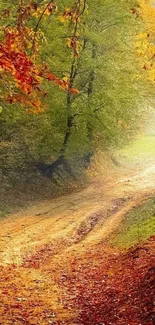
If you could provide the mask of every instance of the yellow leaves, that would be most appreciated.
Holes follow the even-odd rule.
[[[151,44],[150,45],[147,49],[147,53],[149,58],[153,58],[153,57],[155,54],[155,46]]]
[[[137,56],[141,57],[143,54],[144,53],[142,49],[137,49],[136,53],[137,55]]]
[[[69,84],[69,80],[70,80],[68,73],[67,75],[63,77],[63,81],[64,81]]]
[[[57,11],[57,6],[53,3],[55,2],[51,2],[51,3],[48,4],[50,5],[45,4],[39,7],[38,5],[34,7],[32,4],[31,9],[31,16],[35,17],[36,18],[40,18],[43,14],[43,16],[45,15],[49,16],[50,15],[55,11]]]
[[[42,8],[37,8],[37,10],[31,10],[31,16],[37,18],[39,18],[41,16],[43,11]]]
[[[79,38],[80,24],[81,18],[85,12],[88,7],[87,6],[85,2],[85,0],[80,0],[82,1],[77,1],[74,7],[72,8],[66,8],[66,10],[59,16],[59,20],[63,23],[67,22],[72,35],[71,37],[66,38],[66,41],[67,47],[71,48],[75,60],[76,59],[79,57],[79,52],[81,48],[81,43],[79,42]]]
[[[56,5],[52,2],[53,3],[50,3],[45,11],[45,14],[49,16],[50,15],[54,12],[52,11],[57,11],[57,9],[58,9]]]
[[[71,9],[70,8],[66,8],[65,12],[63,14],[59,15],[59,19],[63,24],[66,20],[67,21],[71,20]]]
[[[148,36],[146,35],[149,35],[145,32],[139,34],[138,35],[135,40],[135,47],[138,48],[136,49],[141,48],[141,51],[143,48],[143,52],[145,52],[148,46]]]
[[[67,8],[64,13],[59,16],[59,20],[63,23],[67,22],[71,22],[70,21],[74,23],[75,22],[80,22],[80,18],[78,9],[74,9],[73,7],[73,9]]]
[[[155,31],[155,7],[153,6],[153,2],[149,0],[145,1],[146,0],[138,0],[139,8],[139,10],[140,16],[149,29],[150,31],[154,33]]]
[[[151,42],[149,42],[149,34],[147,33],[140,33],[136,38],[135,42],[135,46],[137,50],[137,55],[140,56],[144,56],[149,59],[152,59],[155,53],[155,45]]]
[[[70,47],[71,47],[71,38],[67,38],[66,41],[67,46]]]
[[[155,84],[155,65],[152,69],[148,70],[148,80],[149,80],[153,83]]]
[[[74,57],[78,57],[79,55],[79,51],[81,47],[81,45],[79,41],[78,42],[78,37],[71,37],[66,39],[66,43],[69,48],[72,48],[74,56]]]
[[[138,0],[139,9],[138,7],[138,9],[140,18],[142,19],[145,26],[145,32],[140,33],[136,38],[135,41],[136,52],[138,57],[139,57],[139,62],[142,68],[145,73],[147,79],[152,82],[155,83],[155,6],[154,6],[152,1]]]
[[[140,41],[144,41],[146,39],[147,35],[147,33],[145,32],[140,32],[142,33],[138,34],[137,39]]]

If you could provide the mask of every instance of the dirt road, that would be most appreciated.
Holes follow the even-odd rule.
[[[0,222],[0,250],[1,248],[0,261],[1,264],[15,263],[20,264],[25,254],[32,254],[46,244],[52,243],[54,252],[60,251],[67,247],[74,249],[74,245],[78,245],[82,242],[82,247],[89,242],[90,244],[95,242],[100,241],[117,227],[121,221],[123,215],[135,205],[137,205],[148,196],[153,194],[155,187],[155,165],[153,160],[146,160],[142,165],[136,164],[131,167],[120,166],[109,172],[105,185],[102,179],[95,181],[86,189],[80,192],[52,200],[47,200],[42,202],[35,206],[25,209],[17,214],[10,217]]]
[[[12,282],[15,289],[11,289],[9,295],[9,303],[6,297],[4,300],[7,309],[0,306],[1,318],[0,316],[1,324],[68,324],[70,325],[75,324],[72,320],[77,312],[72,310],[65,310],[65,292],[61,292],[59,282],[64,282],[66,275],[65,270],[71,267],[70,261],[76,256],[76,258],[99,244],[117,228],[121,222],[123,216],[135,206],[139,205],[144,199],[155,194],[155,167],[153,159],[146,159],[143,164],[136,163],[128,166],[124,165],[116,167],[108,173],[105,184],[103,179],[97,179],[86,189],[78,193],[74,193],[54,200],[47,200],[23,210],[19,211],[16,215],[12,215],[5,219],[0,221],[0,261],[2,275],[1,276],[2,282],[7,280],[12,288]],[[22,319],[29,319],[27,323],[13,316],[6,316],[10,309],[15,307],[13,303],[15,298],[20,302],[20,308],[22,308],[21,303],[28,300],[30,305],[26,307],[29,311]],[[57,315],[54,322],[49,316],[49,323],[45,316],[47,308]],[[104,252],[111,253],[109,248],[104,247]],[[31,319],[30,314],[33,314],[33,320]],[[8,290],[5,286],[4,292]],[[7,274],[10,274],[9,280]],[[35,300],[35,306],[33,306]]]

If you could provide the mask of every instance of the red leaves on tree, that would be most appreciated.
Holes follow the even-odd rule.
[[[69,92],[76,96],[79,92],[76,88],[72,88],[69,78],[66,77],[62,78],[57,77],[46,67],[38,65],[29,54],[35,51],[34,55],[36,60],[36,53],[38,56],[38,47],[37,30],[27,27],[26,26],[26,21],[30,19],[30,17],[42,17],[42,15],[49,15],[58,8],[52,0],[48,5],[39,5],[35,2],[31,2],[27,5],[18,7],[17,27],[4,27],[4,39],[0,41],[0,68],[1,80],[3,80],[7,86],[7,99],[6,97],[5,90],[2,98],[10,103],[20,102],[22,104],[31,106],[33,110],[42,111],[41,106],[41,100],[45,93],[41,89],[42,83],[46,80],[53,83],[61,89]],[[74,56],[78,56],[78,41],[72,38],[69,46],[74,50]],[[76,18],[76,15],[73,9],[71,16]],[[10,15],[10,11],[5,14]]]
[[[17,86],[18,87],[26,94],[30,94],[32,90],[32,88],[34,88],[40,84],[40,79],[37,75],[37,73],[36,68],[32,62],[28,57],[26,54],[10,50],[8,46],[4,46],[1,42],[0,45],[0,68],[5,71],[11,74],[14,79],[15,79]]]
[[[76,95],[74,94],[79,94],[79,93],[78,89],[70,87],[70,83],[69,79],[66,78],[62,79],[57,78],[54,74],[50,73],[48,73],[45,78],[49,81],[51,81],[56,85],[57,85],[62,89],[67,91],[70,92],[70,93]]]
[[[49,81],[55,81],[56,79],[56,78],[52,73],[48,73],[50,74],[47,74],[46,79]]]
[[[36,92],[41,91],[40,86],[42,82],[42,77],[49,81],[51,81],[62,89],[68,91],[69,91],[73,94],[78,94],[78,90],[74,88],[70,88],[70,82],[65,80],[57,78],[54,74],[45,72],[43,68],[39,70],[37,68],[34,64],[26,54],[11,50],[10,49],[11,46],[5,45],[1,42],[0,45],[0,68],[1,72],[4,72],[11,75],[17,87],[21,90],[23,94],[28,95],[35,91]],[[8,97],[8,101],[11,103],[20,102],[38,108],[39,111],[41,111],[38,104],[42,102],[37,100],[37,106],[36,104],[36,100],[29,98],[29,99],[19,95],[14,94]],[[41,92],[42,96],[44,94]]]
[[[71,88],[70,92],[72,92],[70,93],[77,95],[75,94],[79,94],[79,90],[76,88]]]

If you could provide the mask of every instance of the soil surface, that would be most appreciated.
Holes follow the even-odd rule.
[[[120,324],[129,325],[153,325],[155,320],[153,313],[153,279],[155,267],[154,262],[155,245],[153,237],[144,245],[130,251],[125,254],[108,246],[106,240],[119,226],[126,213],[151,197],[155,195],[155,169],[154,160],[150,158],[143,161],[143,164],[137,161],[131,165],[123,163],[107,172],[106,181],[99,177],[94,180],[88,188],[78,193],[74,193],[54,200],[47,200],[23,210],[0,221],[0,325],[22,324],[33,325],[63,324],[74,325],[78,324],[85,325],[115,325]],[[145,290],[150,298],[146,301]]]

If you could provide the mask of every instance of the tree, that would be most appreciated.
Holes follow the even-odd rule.
[[[63,79],[61,80],[51,73],[50,72],[47,65],[38,64],[37,59],[39,52],[39,43],[40,39],[43,35],[39,27],[41,21],[45,15],[52,15],[56,8],[56,6],[53,1],[42,1],[40,5],[36,2],[22,0],[24,1],[18,1],[15,24],[5,24],[3,27],[3,32],[4,34],[0,43],[0,54],[1,82],[3,85],[1,95],[1,100],[7,101],[11,103],[17,102],[32,106],[36,112],[41,112],[41,103],[40,99],[44,94],[41,90],[42,78],[52,82],[68,92],[75,93],[79,91],[72,88],[68,80]],[[1,13],[3,18],[10,18],[12,12],[10,8],[5,8]],[[37,18],[36,24],[33,17]],[[33,27],[29,26],[29,21]]]
[[[3,144],[3,159],[6,161],[11,147],[12,159],[11,163],[7,160],[5,168],[8,175],[9,169],[18,170],[22,168],[37,166],[43,173],[51,177],[64,171],[73,174],[71,161],[83,161],[85,166],[89,163],[90,158],[98,145],[105,149],[111,146],[119,145],[132,136],[137,128],[137,120],[141,113],[140,108],[140,97],[138,83],[135,77],[136,69],[133,41],[133,34],[137,32],[135,28],[136,18],[129,12],[135,1],[130,1],[117,3],[113,0],[107,1],[96,0],[90,1],[57,1],[58,11],[54,10],[54,14],[46,15],[46,19],[42,17],[43,10],[42,6],[50,4],[46,1],[38,2],[37,7],[34,11],[34,16],[28,22],[28,28],[32,28],[33,32],[31,47],[27,50],[30,55],[34,46],[34,32],[35,34],[35,41],[39,46],[38,54],[33,58],[36,67],[44,66],[43,75],[38,75],[41,80],[41,90],[35,89],[35,100],[41,100],[44,111],[40,114],[31,114],[22,110],[17,102],[13,102],[11,107],[5,101],[5,109],[1,114],[1,120]],[[65,91],[55,87],[54,83],[61,83]],[[32,94],[26,94],[28,101]]]
[[[133,10],[133,12],[136,16],[142,20],[143,24],[142,32],[137,35],[135,44],[140,65],[143,70],[143,77],[150,81],[154,84],[155,82],[155,7],[152,1],[148,0],[149,1],[139,0],[138,1],[138,7]]]

